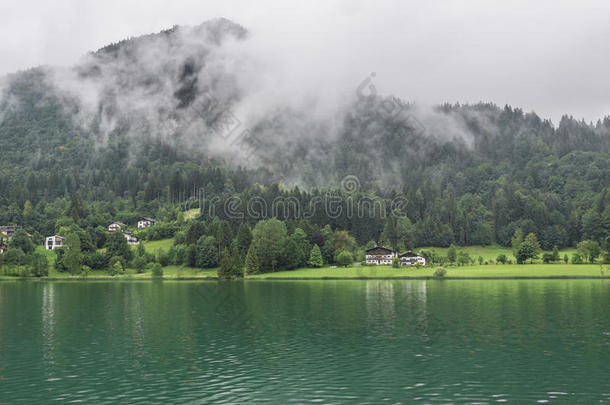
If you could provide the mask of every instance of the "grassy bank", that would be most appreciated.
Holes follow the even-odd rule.
[[[459,267],[447,267],[446,277],[453,278],[474,278],[485,277],[496,278],[531,277],[590,277],[601,276],[600,265],[573,265],[551,264],[535,264],[515,265],[479,265]],[[389,266],[371,266],[369,267],[334,268],[327,267],[315,269],[311,268],[249,276],[248,278],[270,279],[277,278],[373,278],[410,277],[417,278],[433,276],[435,268],[404,268],[396,269]],[[604,276],[610,277],[610,266],[606,265],[603,270]]]
[[[558,264],[532,264],[514,265],[478,265],[458,267],[446,267],[447,273],[446,278],[550,278],[567,277],[574,278],[583,277],[588,278],[601,276],[610,278],[610,265],[604,265],[601,269],[599,264],[570,265]],[[346,268],[333,268],[329,267],[317,268],[306,268],[290,271],[285,271],[255,275],[248,275],[245,279],[328,279],[339,278],[343,279],[382,278],[422,278],[433,277],[436,267],[426,268],[404,268],[396,269],[389,266],[358,266]],[[205,270],[180,266],[168,266],[164,270],[164,279],[205,279],[217,277],[217,269]],[[129,268],[124,275],[112,276],[103,271],[93,271],[88,275],[88,279],[107,279],[111,280],[134,279],[151,279],[151,272],[139,274]],[[49,279],[82,279],[82,276],[72,276],[67,273],[59,273],[52,270],[49,275]],[[1,280],[16,279],[13,277],[0,277]]]

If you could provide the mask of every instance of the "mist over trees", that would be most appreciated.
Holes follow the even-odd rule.
[[[509,246],[517,228],[525,235],[535,234],[542,250],[575,245],[586,239],[604,245],[610,230],[610,116],[590,124],[565,115],[557,125],[518,108],[481,103],[473,105],[447,104],[429,108],[408,104],[394,98],[383,99],[393,105],[395,113],[383,115],[379,108],[380,96],[352,100],[326,118],[314,117],[307,109],[277,108],[246,122],[249,136],[235,140],[246,123],[230,136],[220,135],[213,129],[227,111],[238,113],[246,89],[239,88],[232,72],[214,61],[227,40],[242,41],[248,33],[236,24],[223,20],[189,29],[179,28],[115,44],[88,56],[69,76],[45,67],[9,75],[0,102],[0,224],[21,224],[39,240],[75,223],[90,234],[94,244],[101,248],[106,243],[103,228],[115,220],[133,224],[143,214],[169,219],[168,224],[156,227],[152,239],[174,236],[179,227],[169,224],[178,217],[174,208],[202,207],[203,218],[212,222],[211,212],[227,223],[214,233],[194,225],[186,233],[193,263],[220,263],[223,251],[234,251],[230,243],[235,234],[241,240],[236,248],[242,260],[257,268],[275,267],[283,252],[261,240],[258,221],[275,217],[289,227],[264,225],[280,238],[291,238],[295,223],[310,237],[306,252],[296,235],[288,246],[299,253],[298,263],[309,260],[313,246],[317,245],[325,262],[334,261],[325,247],[324,227],[348,231],[360,246],[372,240],[399,248],[500,243]],[[297,200],[300,208],[335,197],[342,197],[343,213],[334,217],[319,209],[303,224],[303,211],[269,212],[256,219],[248,215],[247,202],[259,197],[270,206],[278,198]],[[354,200],[373,199],[380,204],[365,209],[364,215],[348,216],[347,196]],[[399,219],[388,215],[397,196],[408,201]],[[250,249],[250,241],[261,249],[275,249],[270,261]],[[241,201],[235,208],[241,216],[228,215],[224,209],[233,197]],[[341,181],[349,176],[357,180],[356,187],[347,191]],[[202,112],[201,105],[211,93],[215,102]],[[202,39],[191,46],[191,38]],[[156,64],[146,64],[157,56]]]

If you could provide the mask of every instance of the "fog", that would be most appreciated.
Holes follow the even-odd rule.
[[[610,81],[606,80],[610,45],[606,39],[610,33],[610,4],[602,1],[436,1],[255,1],[184,0],[177,2],[160,0],[124,1],[57,0],[53,2],[27,0],[19,2],[0,0],[0,75],[38,65],[71,66],[85,53],[125,38],[159,31],[177,24],[195,25],[215,17],[226,17],[246,27],[258,43],[252,49],[260,58],[251,68],[265,71],[257,84],[262,95],[267,96],[272,88],[275,98],[293,102],[311,94],[327,103],[339,102],[372,72],[376,72],[376,85],[380,92],[424,104],[489,101],[500,105],[509,104],[537,113],[556,122],[563,113],[593,121],[610,112]]]

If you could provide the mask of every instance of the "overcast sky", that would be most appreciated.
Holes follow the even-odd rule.
[[[533,110],[555,122],[564,112],[591,121],[610,113],[610,1],[523,1],[463,0],[444,1],[322,0],[318,1],[262,0],[131,0],[0,0],[0,75],[39,65],[72,65],[83,54],[124,38],[159,31],[177,24],[197,24],[209,19],[224,16],[246,27],[251,33],[263,55],[278,67],[279,74],[295,79],[285,86],[316,85],[321,93],[333,89],[353,89],[374,71],[375,85],[382,94],[392,93],[411,101],[427,103],[488,101],[522,107],[526,111]]]

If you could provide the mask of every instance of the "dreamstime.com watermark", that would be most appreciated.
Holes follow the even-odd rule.
[[[356,95],[359,102],[364,104],[371,105],[376,115],[383,120],[391,120],[398,123],[401,129],[407,129],[418,135],[425,133],[425,127],[414,115],[409,113],[406,105],[393,97],[383,97],[378,94],[377,89],[373,82],[377,76],[374,71],[362,81],[358,86],[356,90]]]
[[[230,147],[239,150],[240,157],[245,165],[250,163],[260,149],[264,147],[262,140],[245,125],[232,108],[229,103],[223,103],[209,91],[201,94],[179,115],[184,118],[177,120],[164,120],[161,124],[162,133],[174,135],[185,133],[193,133],[199,136],[210,134],[228,143]],[[377,74],[373,72],[363,80],[356,88],[356,94],[358,102],[369,106],[381,120],[391,122],[396,130],[407,131],[419,135],[425,132],[425,127],[409,110],[408,106],[396,98],[380,96],[374,83]],[[276,180],[281,180],[282,176],[274,175]]]
[[[193,133],[198,137],[208,135],[214,136],[228,143],[231,147],[239,149],[241,158],[244,164],[250,162],[262,145],[261,141],[250,129],[245,127],[242,121],[228,104],[224,104],[209,91],[201,94],[179,115],[184,118],[177,120],[164,120],[161,124],[161,132],[172,136]]]
[[[181,204],[184,211],[198,209],[203,217],[210,218],[219,217],[227,219],[242,220],[260,220],[272,218],[291,219],[310,219],[322,216],[330,220],[341,218],[367,218],[372,217],[385,220],[389,215],[399,218],[406,217],[408,201],[405,196],[398,196],[390,201],[379,197],[373,197],[357,194],[360,182],[356,176],[346,176],[341,183],[341,193],[327,193],[313,196],[305,203],[293,196],[278,196],[270,200],[257,196],[245,198],[238,195],[234,195],[222,198],[216,195],[207,197],[204,188],[200,188],[193,194],[181,201],[173,201]]]

